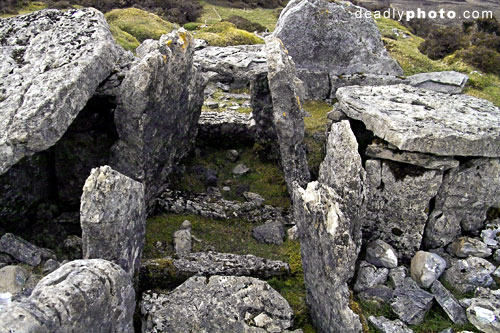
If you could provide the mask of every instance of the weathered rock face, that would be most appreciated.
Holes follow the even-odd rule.
[[[108,165],[100,168],[93,169],[84,186],[80,211],[82,231],[83,249],[83,258],[88,259],[105,259],[117,263],[132,277],[139,269],[145,238],[146,214],[144,198],[144,185],[129,178],[113,170]]]
[[[267,73],[267,66],[265,53],[263,49],[263,45],[241,45],[243,46],[219,47],[207,47],[196,51],[194,58],[195,62],[200,65],[200,68],[204,74],[212,82],[220,82],[229,85],[233,88],[244,88],[255,76],[263,73]]]
[[[340,88],[336,93],[339,103],[339,108],[349,117],[363,122],[368,130],[372,131],[374,135],[388,142],[401,150],[426,153],[444,156],[473,156],[496,157],[500,156],[500,125],[498,121],[500,110],[490,102],[465,95],[449,95],[403,85],[374,87],[352,87]]]
[[[186,332],[197,331],[201,329],[208,331],[241,332],[284,332],[293,326],[293,312],[286,300],[265,282],[254,278],[246,277],[234,277],[214,276],[209,278],[203,277],[192,277],[169,294],[157,294],[153,292],[144,292],[140,307],[143,319],[142,332]]]
[[[141,264],[140,277],[140,284],[146,287],[167,288],[180,284],[192,276],[212,276],[216,275],[231,276],[248,276],[256,278],[268,279],[272,277],[283,277],[290,274],[290,268],[288,264],[284,262],[271,260],[250,255],[242,255],[208,252],[202,252],[198,253],[192,253],[177,259],[167,258],[143,260]]]
[[[324,0],[295,0],[289,2],[281,14],[273,35],[281,39],[300,70],[300,77],[304,82],[307,93],[314,97],[319,80],[325,86],[329,86],[329,81],[338,76],[361,73],[383,75],[402,75],[402,70],[396,62],[390,58],[383,45],[379,31],[372,18],[367,19],[365,15],[366,10],[346,2],[338,1],[332,2]],[[362,18],[355,17],[357,12],[363,13]],[[309,71],[315,75],[308,75]]]
[[[449,94],[457,94],[461,93],[466,84],[468,80],[468,76],[464,74],[452,71],[445,71],[441,72],[422,73],[411,76],[407,78],[410,85],[421,88]]]
[[[111,166],[120,172],[146,185],[146,202],[150,207],[154,198],[160,194],[173,165],[190,151],[196,137],[198,120],[203,100],[204,81],[193,64],[193,56],[194,50],[191,35],[182,29],[162,36],[160,41],[146,41],[136,50],[139,58],[131,67],[122,82],[115,119],[119,140],[112,148]]]
[[[500,207],[500,159],[479,158],[474,159],[447,173],[444,178],[442,187],[438,194],[434,212],[430,217],[425,236],[425,244],[429,247],[441,247],[451,242],[461,234],[461,230],[468,231],[478,230],[482,228],[486,219],[487,212],[490,207]]]
[[[273,105],[273,120],[277,135],[281,158],[281,164],[283,168],[286,182],[289,192],[292,193],[293,189],[293,182],[297,182],[302,188],[306,185],[310,178],[306,155],[306,147],[303,141],[305,129],[303,120],[304,112],[301,107],[300,96],[300,81],[296,78],[295,65],[280,39],[270,37],[266,39],[266,49],[268,69],[268,77]]]
[[[442,171],[436,170],[427,170],[414,166],[394,163],[389,161],[368,160],[365,165],[367,176],[367,185],[368,189],[367,200],[367,213],[364,228],[367,237],[384,240],[393,246],[397,251],[400,258],[411,258],[419,250],[428,217],[429,204],[431,199],[438,193],[442,180]]]
[[[0,72],[0,106],[2,110],[2,120],[0,124],[0,174],[4,173],[24,157],[48,149],[58,141],[93,94],[98,86],[111,72],[118,56],[116,46],[103,14],[93,9],[63,11],[47,10],[1,20],[0,25],[0,38],[2,42],[0,49],[0,57],[2,65]]]
[[[14,302],[0,313],[0,332],[18,332],[22,333],[35,332],[47,333],[52,332],[133,332],[133,316],[135,305],[135,294],[132,283],[128,274],[115,264],[102,260],[80,260],[67,263],[40,281],[29,298],[21,302]]]
[[[315,326],[321,331],[347,331],[352,332],[361,331],[361,324],[358,317],[349,307],[349,290],[346,283],[354,276],[355,264],[361,244],[361,225],[364,213],[364,192],[363,185],[364,175],[356,141],[347,121],[333,125],[329,136],[325,161],[321,164],[319,179],[325,183],[310,182],[305,190],[298,186],[294,194],[294,215],[298,229],[307,295],[307,300]],[[342,170],[347,164],[350,169]],[[342,198],[336,191],[343,194]]]

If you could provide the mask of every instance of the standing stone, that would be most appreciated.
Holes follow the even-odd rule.
[[[433,253],[422,251],[418,251],[412,259],[411,264],[410,273],[412,278],[420,287],[427,288],[431,286],[441,275],[445,270],[447,265],[445,260],[438,255]]]
[[[175,163],[187,154],[192,147],[197,133],[197,126],[203,102],[203,92],[205,84],[197,68],[193,66],[193,58],[194,48],[191,34],[181,29],[162,36],[159,41],[147,40],[137,49],[138,59],[134,62],[123,80],[118,98],[118,105],[115,114],[115,121],[119,139],[112,149],[111,166],[125,175],[144,184],[147,207],[152,208],[153,200],[165,189],[166,179]]]
[[[191,225],[191,221],[186,220],[182,224],[180,229],[174,233],[174,243],[175,253],[179,256],[183,256],[188,255],[191,251],[192,244]]]
[[[103,14],[95,9],[90,8],[79,10],[69,10],[64,12],[56,10],[45,10],[0,20],[0,64],[0,108],[2,112],[0,124],[0,175],[5,172],[24,157],[48,149],[58,141],[93,94],[100,83],[109,76],[118,58],[117,48]]]
[[[115,262],[123,268],[130,276],[134,276],[139,269],[145,238],[146,215],[144,197],[144,185],[115,171],[108,166],[93,169],[84,186],[80,210],[84,259],[104,259]]]
[[[293,312],[286,300],[266,282],[250,277],[220,276],[213,276],[209,277],[192,277],[168,294],[159,294],[149,291],[144,293],[140,305],[140,309],[142,317],[142,332],[146,333],[163,332],[182,333],[187,332],[240,332],[244,333],[263,332],[287,332],[293,325]]]
[[[372,242],[367,245],[366,254],[366,260],[370,263],[374,264],[378,267],[395,268],[398,266],[398,262],[397,255],[394,249],[388,244],[381,240],[377,240]]]
[[[292,183],[296,181],[301,187],[305,186],[310,178],[306,155],[306,147],[303,141],[305,130],[303,118],[305,113],[302,109],[299,90],[300,82],[296,77],[295,66],[293,61],[289,55],[283,44],[279,39],[270,37],[266,39],[266,48],[268,67],[268,77],[269,85],[272,97],[273,109],[273,120],[277,135],[281,158],[281,165],[284,171],[285,179],[289,192],[292,193],[293,189]]]
[[[500,207],[500,160],[496,158],[478,158],[465,163],[458,168],[450,170],[444,177],[442,187],[437,195],[435,209],[429,220],[425,237],[425,243],[427,247],[440,247],[446,245],[455,239],[461,234],[461,230],[466,231],[474,231],[482,229],[487,216],[488,209],[492,207]]]
[[[387,161],[373,160],[367,160],[366,165],[368,194],[367,203],[367,214],[364,229],[367,235],[372,235],[372,238],[384,240],[393,246],[400,257],[410,259],[417,252],[420,247],[427,221],[430,202],[437,193],[441,184],[443,172],[438,170],[429,170],[414,166]]]
[[[6,333],[11,332],[24,333],[41,332],[39,333],[63,332],[86,333],[90,332],[101,333],[133,333],[133,317],[135,306],[135,292],[129,275],[117,265],[107,261],[98,259],[78,260],[66,264],[44,278],[39,282],[28,299],[18,302],[14,302],[0,313],[0,333]]]
[[[342,1],[312,0],[292,0],[281,13],[273,35],[282,40],[300,71],[300,77],[305,83],[307,94],[312,97],[326,98],[327,96],[317,94],[318,87],[331,85],[329,80],[344,75],[363,73],[367,74],[388,75],[402,75],[402,69],[388,54],[383,45],[379,31],[373,19],[366,16],[367,10]]]
[[[451,320],[456,324],[464,325],[467,321],[467,319],[465,311],[451,292],[446,289],[437,279],[432,285],[431,290],[435,298],[438,303],[446,313]]]

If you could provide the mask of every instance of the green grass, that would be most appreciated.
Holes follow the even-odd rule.
[[[128,50],[134,52],[136,48],[140,45],[140,42],[133,36],[117,27],[116,25],[110,25],[110,30],[117,43],[122,46],[125,50]]]
[[[226,150],[212,147],[203,147],[201,156],[191,156],[185,159],[182,163],[186,166],[186,170],[180,178],[176,178],[172,180],[172,185],[173,189],[200,193],[205,192],[206,188],[202,181],[195,172],[192,171],[194,166],[200,166],[217,171],[219,180],[219,187],[226,183],[232,190],[228,192],[222,192],[224,199],[244,201],[244,198],[236,193],[236,189],[237,185],[248,185],[251,191],[259,194],[266,199],[265,204],[281,207],[286,207],[290,206],[290,200],[282,172],[275,162],[267,161],[262,161],[255,153],[252,147],[246,146],[233,148],[238,150],[240,154],[239,159],[235,162],[230,162],[225,158]],[[243,163],[251,169],[248,174],[238,177],[232,176],[232,170],[238,163]],[[226,149],[233,149],[229,147]]]
[[[154,39],[158,40],[162,35],[170,32],[177,27],[173,24],[160,18],[160,17],[152,13],[135,8],[129,8],[125,9],[115,9],[105,14],[105,16],[110,26],[113,27],[114,35],[118,42],[124,41],[124,35],[120,33],[117,29],[121,30],[134,37],[137,41],[142,42],[147,39]],[[125,45],[129,47],[132,39],[128,38]]]
[[[319,167],[325,156],[324,145],[323,140],[314,137],[314,135],[326,133],[325,132],[328,121],[326,114],[332,110],[332,105],[329,104],[323,101],[307,101],[303,103],[303,107],[312,117],[304,117],[305,133],[304,141],[307,146],[307,158],[310,171],[315,179],[319,171]]]
[[[261,44],[265,42],[260,38],[252,33],[243,30],[237,29],[234,24],[227,22],[218,22],[209,26],[193,32],[195,38],[202,39],[206,41],[211,46],[225,46],[246,45]]]
[[[194,215],[164,214],[148,219],[146,230],[146,241],[143,258],[155,258],[163,256],[170,256],[174,255],[173,244],[173,234],[185,219],[192,222],[192,233],[201,243],[193,241],[193,252],[206,251],[210,250],[223,253],[252,254],[260,257],[288,262],[291,269],[291,276],[287,278],[273,278],[268,281],[272,287],[278,291],[289,303],[295,314],[294,323],[296,328],[301,328],[307,333],[314,332],[305,301],[305,290],[300,252],[300,246],[298,242],[286,240],[282,246],[262,244],[256,242],[251,235],[251,230],[259,224],[238,219],[218,220],[209,219]],[[155,246],[155,242],[161,242],[166,251],[161,254]]]
[[[381,32],[384,43],[391,56],[400,64],[406,76],[420,73],[438,71],[458,71],[469,75],[469,81],[464,91],[465,93],[475,97],[482,98],[490,101],[497,106],[500,106],[500,77],[492,74],[485,74],[470,66],[465,64],[455,55],[448,56],[442,60],[432,60],[418,50],[419,45],[425,40],[414,35],[405,27],[396,21],[384,18],[380,18],[375,20],[378,27]],[[409,36],[408,38],[398,37],[392,31],[393,28],[400,30]]]
[[[203,8],[202,16],[197,21],[209,25],[225,20],[235,15],[243,17],[250,21],[258,23],[266,27],[269,31],[273,31],[276,25],[277,20],[276,9],[264,9],[260,8],[250,9],[239,9],[219,6],[208,3],[204,1],[201,1]]]
[[[33,12],[35,11],[42,10],[47,8],[47,5],[44,3],[39,1],[35,1],[33,2],[29,2],[27,6],[20,7],[17,12],[17,14],[2,14],[1,13],[0,18],[6,18],[18,15],[28,14]]]

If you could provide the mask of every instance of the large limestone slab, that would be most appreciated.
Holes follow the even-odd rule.
[[[146,333],[161,332],[196,332],[200,331],[211,332],[287,332],[293,325],[293,312],[286,300],[266,282],[250,277],[218,276],[207,277],[192,277],[183,284],[168,294],[159,294],[149,291],[144,293],[140,306],[143,321],[142,332]]]
[[[2,111],[0,119],[0,175],[5,172],[24,157],[47,149],[58,141],[93,94],[98,86],[111,72],[118,57],[117,48],[103,14],[93,9],[63,11],[47,10],[0,20],[0,82],[0,107]]]
[[[304,112],[301,107],[300,95],[301,83],[297,77],[294,63],[283,44],[279,39],[271,37],[267,37],[265,49],[267,56],[269,86],[272,98],[273,108],[273,119],[274,125],[277,135],[281,158],[281,164],[283,168],[286,182],[289,192],[292,193],[293,189],[292,183],[295,181],[301,186],[305,186],[310,178],[306,155],[306,147],[304,141],[304,136],[305,130],[303,116],[304,118]]]
[[[138,272],[145,239],[146,213],[144,198],[144,185],[115,171],[108,166],[93,169],[84,186],[81,204],[80,214],[82,230],[83,250],[83,258],[88,259],[105,259],[117,263],[131,276]]]
[[[426,169],[406,164],[377,160],[368,160],[365,165],[367,176],[367,212],[364,224],[364,236],[373,239],[381,239],[387,242],[396,249],[400,258],[411,259],[420,248],[429,212],[431,199],[435,197],[442,183],[443,171]]]
[[[416,87],[432,90],[439,92],[451,94],[457,94],[461,93],[465,86],[468,80],[468,76],[464,74],[453,71],[445,71],[441,72],[437,72],[423,73],[416,74],[407,78],[409,80],[409,84]]]
[[[450,95],[403,85],[375,87],[347,87],[341,88],[336,92],[340,108],[348,117],[362,121],[368,130],[372,131],[374,135],[392,144],[401,150],[412,151],[445,156],[475,156],[496,157],[500,156],[500,110],[488,101],[465,95]]]
[[[121,173],[145,184],[146,188],[146,202],[150,208],[155,198],[165,189],[166,179],[174,165],[190,151],[196,137],[198,121],[201,111],[205,83],[193,62],[194,47],[191,34],[182,29],[162,36],[159,41],[147,40],[137,49],[138,59],[133,64],[123,80],[118,98],[118,105],[114,115],[119,141],[112,147],[111,166]]]
[[[130,278],[126,272],[117,265],[107,261],[98,259],[73,261],[64,265],[41,280],[37,285],[28,299],[18,302],[14,302],[0,313],[0,333],[7,333],[13,332],[22,333],[31,333],[68,332],[83,333],[92,332],[133,333],[133,317],[135,306],[135,292]]]

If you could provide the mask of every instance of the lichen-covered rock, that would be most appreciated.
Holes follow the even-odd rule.
[[[117,48],[103,14],[94,9],[64,11],[47,10],[0,20],[0,60],[2,64],[0,71],[0,107],[2,111],[2,120],[0,124],[0,174],[4,173],[24,157],[48,149],[58,141],[93,94],[100,83],[109,76],[118,57]]]
[[[412,259],[411,264],[410,273],[412,278],[420,287],[427,288],[431,286],[442,274],[445,270],[447,265],[445,260],[438,255],[433,253],[422,251],[418,251]]]
[[[375,240],[367,245],[366,252],[366,261],[378,267],[395,268],[398,266],[398,262],[397,255],[394,249],[390,245],[383,241],[379,240]]]
[[[266,44],[265,48],[267,57],[269,86],[272,98],[273,108],[273,122],[277,134],[278,142],[281,158],[281,165],[284,171],[285,180],[290,194],[293,190],[292,182],[297,182],[302,188],[306,185],[310,178],[306,155],[306,147],[303,141],[305,132],[304,121],[304,112],[301,106],[299,87],[301,84],[296,76],[295,65],[280,39],[270,37],[266,39]]]
[[[68,332],[83,333],[92,332],[133,333],[133,315],[135,307],[135,292],[129,275],[117,265],[107,261],[98,259],[91,260],[80,260],[67,263],[41,280],[35,288],[29,298],[18,302],[14,302],[0,313],[0,333],[11,332],[28,333],[35,332],[45,333],[54,332]]]
[[[403,284],[394,290],[392,304],[391,302],[391,307],[395,314],[403,321],[408,324],[413,325],[421,324],[424,320],[425,316],[432,306],[432,303],[434,296],[418,287],[418,285],[410,278],[406,278]]]
[[[482,288],[478,288],[475,294],[475,298],[471,299],[471,304],[466,311],[468,320],[478,329],[482,332],[487,333],[494,333],[500,331],[500,290],[491,290]]]
[[[166,288],[180,284],[192,276],[212,276],[216,275],[231,276],[248,276],[257,278],[268,279],[272,277],[283,277],[290,274],[290,268],[287,263],[258,257],[251,255],[241,255],[210,252],[201,252],[197,253],[191,253],[177,259],[170,258],[152,259],[141,260],[140,283],[147,288]]]
[[[422,241],[422,237],[426,226],[431,199],[436,196],[441,185],[443,172],[438,170],[429,170],[410,165],[397,163],[389,161],[368,160],[365,165],[367,176],[367,215],[363,226],[366,234],[370,234],[372,238],[384,240],[395,248],[400,258],[410,259],[419,249]]]
[[[459,260],[444,272],[443,279],[446,282],[459,292],[466,293],[474,291],[478,287],[488,287],[492,285],[494,281],[491,275],[495,271],[496,267],[485,259],[474,257],[470,257],[466,259]]]
[[[429,220],[425,236],[425,243],[427,247],[440,247],[446,245],[455,239],[461,234],[461,230],[466,231],[473,231],[482,229],[487,216],[488,209],[492,207],[500,207],[500,159],[479,158],[471,160],[448,172],[443,179],[443,184],[436,198],[435,208]]]
[[[285,232],[283,224],[279,222],[270,222],[263,225],[256,227],[252,230],[252,235],[255,240],[260,243],[267,244],[281,245],[283,242],[285,236]]]
[[[432,285],[431,291],[435,298],[437,302],[446,313],[451,320],[456,324],[464,325],[467,321],[467,317],[465,311],[451,292],[446,289],[437,279]]]
[[[142,332],[189,332],[202,330],[214,332],[285,332],[293,326],[293,312],[286,300],[266,282],[249,277],[213,276],[209,277],[192,277],[168,294],[158,294],[154,292],[145,292],[140,303],[140,309],[142,317]]]
[[[8,254],[20,262],[25,263],[31,266],[38,266],[43,260],[56,258],[55,254],[51,251],[46,249],[41,248],[29,242],[10,233],[5,233],[0,239],[0,251]]]
[[[368,12],[364,9],[343,1],[311,0],[294,0],[289,2],[286,8],[282,11],[273,35],[282,40],[299,69],[309,70],[300,72],[307,90],[314,96],[314,89],[320,81],[323,86],[330,86],[328,79],[344,75],[363,73],[372,74],[395,75],[402,75],[402,70],[395,60],[390,58],[382,42],[379,31],[373,19],[365,17]],[[312,71],[315,75],[304,76],[308,71]]]
[[[400,150],[427,153],[442,156],[469,156],[500,157],[500,125],[498,121],[500,114],[500,109],[494,106],[491,102],[466,95],[450,95],[403,85],[392,85],[394,86],[362,87],[357,86],[340,88],[336,93],[340,109],[349,117],[363,122],[368,130],[372,131],[376,137],[380,138],[395,146]]]
[[[84,186],[80,210],[83,246],[83,259],[105,259],[114,262],[122,267],[130,276],[134,276],[139,269],[145,238],[146,212],[144,198],[144,185],[115,171],[108,166],[93,169]]]
[[[444,72],[439,72],[421,73],[413,75],[407,78],[410,85],[421,88],[449,94],[457,94],[461,93],[465,86],[468,80],[468,76],[464,74],[458,72],[452,71],[442,71]]]
[[[240,45],[242,46],[220,47],[207,47],[196,51],[194,57],[194,61],[200,65],[200,69],[211,82],[221,82],[229,85],[233,88],[243,88],[258,75],[263,73],[267,73],[267,69],[266,56],[262,45]]]
[[[162,36],[159,41],[146,40],[137,50],[137,54],[141,57],[132,64],[121,85],[117,109],[115,113],[115,122],[119,139],[112,148],[111,166],[125,175],[145,184],[147,208],[152,208],[153,200],[165,189],[166,179],[175,163],[188,153],[196,137],[198,120],[201,112],[205,83],[196,67],[192,66],[194,49],[191,34],[181,29]]]
[[[386,267],[379,268],[367,262],[363,261],[360,264],[358,272],[356,281],[354,285],[354,291],[358,292],[380,285],[384,284],[387,280],[389,271]]]
[[[461,258],[465,258],[469,256],[484,258],[491,256],[492,252],[485,243],[481,242],[480,240],[465,236],[461,237],[453,242],[447,247],[447,251],[451,254],[457,257]]]
[[[383,333],[413,333],[413,330],[409,328],[400,320],[394,320],[392,321],[382,316],[378,317],[371,316],[367,318],[375,327]]]

